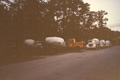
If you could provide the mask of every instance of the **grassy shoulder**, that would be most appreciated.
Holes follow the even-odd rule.
[[[38,49],[40,48],[36,49],[29,48],[27,49],[17,49],[19,50],[13,49],[15,50],[11,49],[8,49],[1,52],[0,57],[0,66],[2,66],[12,64],[24,62],[29,61],[40,59],[45,58],[52,56],[64,54],[71,52],[78,52],[82,49],[76,49],[78,48],[74,49],[61,49],[63,50],[59,49]]]

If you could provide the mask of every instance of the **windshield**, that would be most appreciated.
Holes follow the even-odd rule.
[[[87,42],[89,43],[92,44],[90,43],[94,44],[96,42],[91,40]]]
[[[87,42],[91,42],[93,41],[89,41]]]

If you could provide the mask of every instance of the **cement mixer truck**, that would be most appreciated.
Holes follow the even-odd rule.
[[[105,42],[106,44],[105,40],[100,40],[100,48],[105,48],[106,47]]]
[[[36,41],[32,39],[26,39],[24,42],[25,47],[36,48],[43,48],[43,46],[42,41]]]
[[[34,47],[35,45],[35,40],[31,39],[26,39],[24,42],[25,46],[30,47]]]
[[[99,39],[95,38],[94,38],[90,40],[88,40],[88,44],[86,46],[87,49],[91,49],[89,48],[94,49],[99,49],[100,47],[100,43]]]
[[[106,47],[108,47],[112,46],[111,42],[108,40],[106,40],[105,43]]]
[[[62,48],[66,47],[66,44],[63,38],[59,37],[46,37],[45,39],[45,43],[48,48]]]

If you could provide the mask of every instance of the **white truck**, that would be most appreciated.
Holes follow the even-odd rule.
[[[45,42],[48,47],[57,48],[61,48],[66,47],[66,45],[64,39],[60,37],[46,37],[45,40]]]
[[[104,40],[100,40],[100,48],[105,48],[106,46],[106,41]]]
[[[35,47],[35,40],[31,39],[26,39],[24,42],[25,46],[30,47]]]
[[[43,46],[42,41],[36,41],[32,39],[26,39],[24,42],[24,43],[26,47],[39,48],[43,48]]]
[[[88,44],[86,46],[87,49],[91,49],[89,48],[94,49],[99,49],[100,47],[100,43],[99,39],[95,38],[94,38],[90,40],[88,40]]]
[[[107,39],[105,43],[106,47],[108,47],[112,46],[110,41],[108,40]]]

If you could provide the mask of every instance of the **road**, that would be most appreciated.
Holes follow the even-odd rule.
[[[0,80],[120,80],[120,46],[114,46],[116,47],[112,47],[98,50],[84,50],[77,52],[72,52],[68,54],[66,54],[55,56],[50,57],[42,59],[35,60],[31,61],[14,64],[3,66],[0,67]]]

